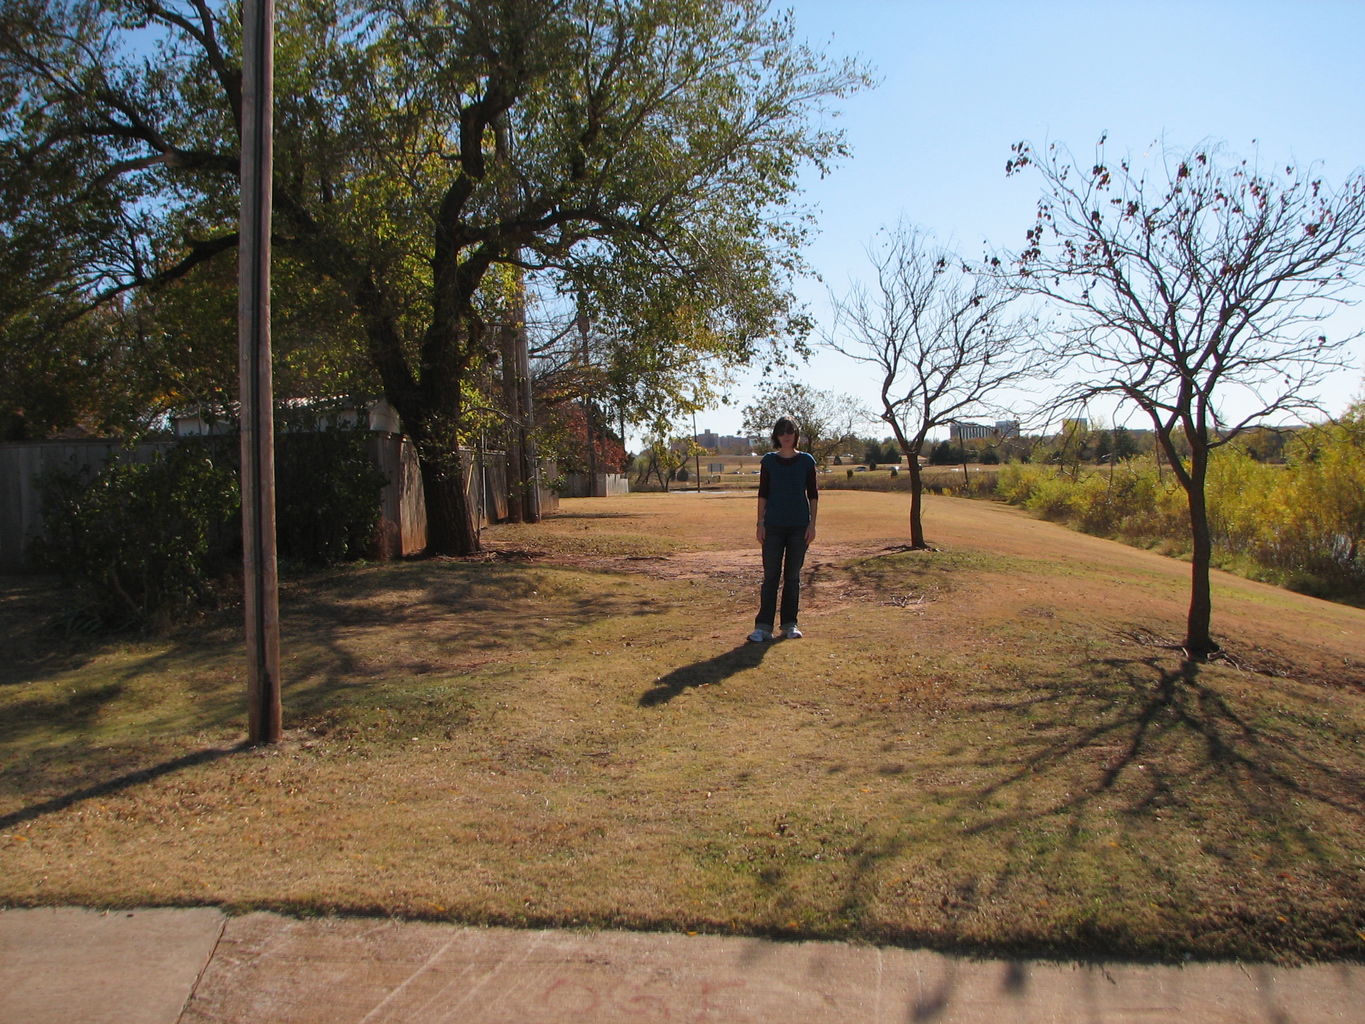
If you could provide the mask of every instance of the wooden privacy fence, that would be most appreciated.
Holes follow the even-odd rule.
[[[169,449],[176,441],[146,442],[128,450],[116,441],[83,439],[0,443],[0,572],[17,572],[26,569],[25,551],[28,541],[42,532],[41,500],[36,481],[45,470],[55,466],[98,473],[110,458],[137,463],[149,463],[157,452]],[[427,529],[422,483],[415,447],[405,435],[374,433],[368,441],[369,453],[388,480],[380,495],[380,524],[376,545],[378,558],[395,558],[419,553],[426,547]],[[499,522],[508,518],[505,453],[466,451],[466,493],[482,524]],[[558,509],[558,495],[547,487],[540,487],[541,509],[547,513]],[[552,463],[542,466],[541,480],[553,479],[557,473]]]
[[[589,484],[589,473],[568,473],[565,477],[563,496],[572,498],[587,497],[603,497],[629,493],[629,479],[626,475],[601,473],[593,475],[591,488]]]
[[[389,481],[382,493],[379,556],[383,558],[403,557],[419,553],[426,548],[427,527],[422,480],[415,447],[409,437],[393,434],[372,436],[369,443],[372,456]],[[506,456],[502,451],[478,451],[465,449],[465,492],[481,526],[501,522],[508,518],[508,490]],[[543,484],[539,487],[540,507],[544,514],[558,510],[558,493]],[[540,480],[554,479],[558,472],[553,462],[543,461],[540,466]]]

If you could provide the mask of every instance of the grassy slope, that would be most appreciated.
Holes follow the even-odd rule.
[[[671,494],[564,502],[564,513],[538,528],[499,527],[488,534],[505,558],[376,566],[292,580],[283,591],[287,742],[274,750],[241,750],[244,679],[235,614],[147,643],[68,644],[37,625],[61,597],[33,582],[9,580],[0,592],[0,628],[13,639],[0,679],[0,904],[200,904],[536,924],[576,924],[846,937],[981,951],[1090,956],[1362,959],[1365,949],[1365,613],[1218,574],[1214,625],[1232,660],[1189,667],[1161,639],[1182,632],[1187,566],[1033,520],[1006,507],[931,496],[925,522],[939,552],[903,552],[903,496],[835,491],[824,495],[820,540],[808,563],[803,641],[743,646],[756,598],[751,496]]]

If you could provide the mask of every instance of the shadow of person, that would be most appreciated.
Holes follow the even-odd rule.
[[[688,688],[720,683],[737,673],[757,666],[774,643],[752,643],[746,641],[739,646],[706,660],[675,669],[659,679],[656,684],[639,698],[640,707],[651,707],[668,702]]]

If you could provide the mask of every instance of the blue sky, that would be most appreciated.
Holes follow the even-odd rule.
[[[865,248],[878,229],[904,217],[968,256],[990,247],[1018,248],[1030,224],[1040,184],[1035,177],[1003,175],[1013,142],[1061,142],[1083,157],[1106,131],[1110,156],[1145,153],[1163,145],[1183,150],[1206,140],[1221,140],[1231,154],[1271,162],[1316,163],[1323,178],[1334,186],[1365,164],[1365,0],[1185,0],[1092,0],[1088,4],[1066,0],[778,0],[774,7],[794,10],[799,35],[824,52],[858,56],[871,65],[881,85],[840,104],[852,155],[825,180],[809,175],[804,200],[817,208],[820,232],[806,256],[823,281],[803,281],[797,292],[820,322],[827,323],[829,289],[842,294],[866,269]],[[865,369],[827,351],[817,355],[802,376],[820,389],[848,394],[873,409],[878,395]],[[697,427],[736,434],[756,374],[743,375],[732,393],[735,404],[698,414]],[[1357,369],[1337,375],[1319,398],[1335,413],[1361,394],[1365,347],[1352,352]],[[868,433],[887,433],[870,423]]]

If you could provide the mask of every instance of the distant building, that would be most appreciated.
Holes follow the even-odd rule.
[[[949,441],[959,441],[975,439],[990,439],[997,440],[1020,436],[1020,423],[1016,420],[995,421],[994,426],[957,421],[951,422],[949,426]]]
[[[718,454],[732,454],[737,455],[748,454],[751,448],[749,439],[730,435],[719,435],[707,429],[694,436],[694,441],[704,448],[714,451]]]

